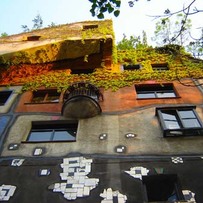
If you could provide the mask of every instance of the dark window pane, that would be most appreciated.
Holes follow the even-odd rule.
[[[46,131],[42,132],[31,132],[29,137],[28,140],[29,141],[37,141],[35,142],[39,141],[43,141],[41,142],[46,141],[50,141],[53,133],[53,131]]]
[[[159,70],[160,71],[169,70],[168,64],[166,63],[161,64],[163,63],[159,64],[151,64],[153,70]]]
[[[46,102],[59,102],[59,95],[55,96],[54,95],[50,96],[50,95],[46,98]]]
[[[12,92],[13,91],[0,91],[0,105],[4,105],[6,103]]]
[[[32,98],[32,103],[39,103],[44,101],[44,96],[36,96]]]
[[[49,102],[57,102],[59,101],[60,93],[58,93],[56,89],[50,90],[50,89],[48,90],[40,90],[33,92],[33,94],[32,103],[36,103]]]
[[[76,132],[72,130],[73,131],[69,130],[67,131],[55,131],[53,139],[53,141],[73,141],[77,139],[75,137],[76,133]]]

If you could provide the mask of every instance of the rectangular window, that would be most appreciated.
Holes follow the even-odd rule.
[[[195,110],[195,107],[191,106],[193,107],[181,107],[173,108],[175,107],[167,108],[157,108],[156,110],[156,114],[158,117],[161,124],[161,126],[164,132],[164,137],[169,136],[188,135],[203,135],[203,125],[198,115]]]
[[[47,90],[38,90],[33,92],[33,96],[31,102],[32,103],[58,103],[59,101],[60,93],[56,91],[58,90],[55,89],[51,89]]]
[[[123,65],[123,70],[137,70],[141,69],[141,64],[131,64],[127,65]]]
[[[32,127],[26,142],[63,142],[61,141],[67,142],[71,142],[76,141],[76,137],[78,125],[78,121],[74,120],[70,121],[72,120],[64,121],[65,120],[61,121],[33,121],[32,123]]]
[[[83,25],[83,30],[94,29],[98,28],[98,24],[86,24],[88,25]]]
[[[0,106],[6,105],[5,104],[9,98],[12,93],[12,91],[10,90],[6,91],[0,91]]]
[[[135,85],[136,92],[137,94],[137,98],[139,99],[143,99],[162,98],[173,98],[178,97],[177,94],[174,89],[173,84],[143,84],[141,85]]]
[[[151,64],[153,70],[162,71],[169,70],[168,64],[166,63],[161,63],[159,64]]]
[[[71,69],[71,74],[89,74],[94,72],[94,69]]]

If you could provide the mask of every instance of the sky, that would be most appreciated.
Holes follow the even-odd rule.
[[[22,25],[26,25],[30,28],[32,28],[33,24],[32,20],[39,14],[42,18],[44,27],[49,26],[52,22],[57,25],[78,22],[88,20],[99,20],[95,17],[92,17],[90,11],[91,3],[87,0],[18,0],[0,0],[0,34],[5,32],[10,35],[19,33],[23,32]],[[112,15],[105,15],[105,19],[112,19],[116,38],[116,42],[120,41],[123,37],[124,33],[127,37],[131,36],[142,36],[142,30],[146,31],[149,45],[154,43],[150,39],[154,36],[155,26],[156,20],[149,16],[162,15],[167,8],[172,12],[183,9],[183,5],[188,5],[192,0],[153,0],[149,1],[145,0],[140,0],[136,2],[133,8],[130,8],[128,4],[128,0],[122,0],[121,5],[121,13],[117,18]],[[199,14],[191,16],[193,27],[194,32],[200,29],[196,29],[203,26],[201,20],[198,20],[203,18],[203,13],[199,13]],[[203,0],[196,0],[196,5],[198,9],[203,9]]]

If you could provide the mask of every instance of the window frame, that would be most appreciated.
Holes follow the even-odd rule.
[[[2,106],[6,105],[6,104],[11,96],[13,92],[13,90],[4,90],[0,91],[0,99],[1,97],[0,102],[0,106]],[[3,100],[2,98],[3,96]]]
[[[161,127],[163,131],[163,137],[171,137],[188,136],[192,136],[203,135],[203,123],[200,118],[195,109],[196,109],[196,106],[179,106],[175,107],[157,107],[156,110],[156,116],[157,116],[160,123]],[[194,124],[198,122],[199,126],[186,126],[184,123],[185,118],[181,118],[180,111],[188,111],[192,112],[194,117],[188,118],[185,119],[191,119],[195,120]],[[163,114],[167,112],[169,113],[173,112],[175,114],[171,116],[169,114],[169,118],[170,117],[174,116],[176,120],[165,119]],[[168,122],[169,124],[170,122],[176,124],[172,127],[171,125],[171,128],[166,125],[170,125],[166,123]],[[179,127],[175,127],[175,125],[177,126]]]
[[[137,63],[139,64],[131,64],[125,65],[125,64],[121,67],[123,67],[123,71],[126,71],[131,70],[129,71],[140,70],[142,68],[141,64]]]
[[[165,83],[163,84],[143,84],[135,85],[136,97],[137,95],[137,100],[155,99],[173,99],[180,98],[180,96],[176,90],[173,84],[174,83]],[[159,96],[159,94],[171,94],[171,93],[175,95],[173,96]],[[140,95],[146,95],[146,97],[140,97]],[[152,96],[148,96],[147,98],[147,95],[154,95]]]
[[[168,63],[153,63],[155,64],[151,64],[152,70],[155,71],[165,71],[169,70],[169,68]]]
[[[77,133],[78,129],[78,120],[53,120],[49,121],[32,121],[31,126],[31,128],[27,137],[25,141],[22,142],[24,143],[46,143],[65,142],[76,142]],[[66,131],[68,134],[68,136],[73,136],[71,137],[76,139],[56,139],[56,132]],[[45,137],[45,133],[50,133],[50,135],[46,134],[51,137],[49,139],[45,138],[44,141],[42,138],[41,140],[37,139],[37,135],[38,137],[41,133],[43,137],[43,132]],[[35,136],[35,132],[36,134],[37,132],[36,139],[35,141],[33,137],[31,140],[31,136]],[[72,133],[73,131],[75,135],[71,135],[70,130]]]
[[[60,102],[61,94],[62,93],[57,92],[57,89],[40,89],[32,92],[32,97],[29,103],[28,101],[26,104],[50,104],[54,103],[52,104],[58,103]],[[49,100],[50,95],[59,98],[54,101]],[[42,98],[44,98],[38,101],[33,101],[36,99],[41,97]]]

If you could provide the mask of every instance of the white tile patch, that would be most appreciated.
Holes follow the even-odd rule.
[[[49,173],[51,173],[49,169],[40,169],[39,171],[39,175],[42,176],[47,176],[51,174]]]
[[[119,203],[125,203],[127,200],[127,196],[122,194],[118,191],[114,191],[110,188],[106,189],[104,189],[103,193],[100,194],[100,198],[101,197],[105,199],[100,202],[103,203],[113,203],[113,200],[114,198],[118,200],[116,201]]]
[[[194,196],[195,198],[195,193],[192,192],[188,190],[183,190],[182,192],[186,201],[194,203],[196,203],[195,199]]]
[[[13,159],[11,165],[12,166],[21,166],[23,164],[24,160],[25,159]]]
[[[43,149],[41,148],[36,148],[34,151],[33,155],[35,156],[39,156],[42,155],[43,151]]]
[[[181,163],[183,163],[183,159],[180,157],[171,157],[171,161],[176,164]]]
[[[0,185],[0,201],[8,201],[10,198],[11,197],[14,195],[16,188],[16,186],[8,185],[4,185],[4,183],[1,187]]]
[[[149,171],[147,168],[142,167],[138,166],[139,167],[132,167],[131,166],[130,171],[124,171],[127,173],[132,176],[132,177],[137,178],[142,180],[142,176],[147,176]]]
[[[83,197],[88,196],[90,195],[90,191],[96,187],[98,185],[99,179],[95,178],[90,178],[87,176],[91,171],[91,163],[94,161],[91,159],[87,159],[83,157],[75,157],[71,158],[65,158],[63,159],[63,163],[60,165],[63,170],[60,174],[61,180],[63,180],[66,182],[59,183],[55,183],[54,186],[53,192],[61,192],[67,200],[74,200],[79,197]]]

